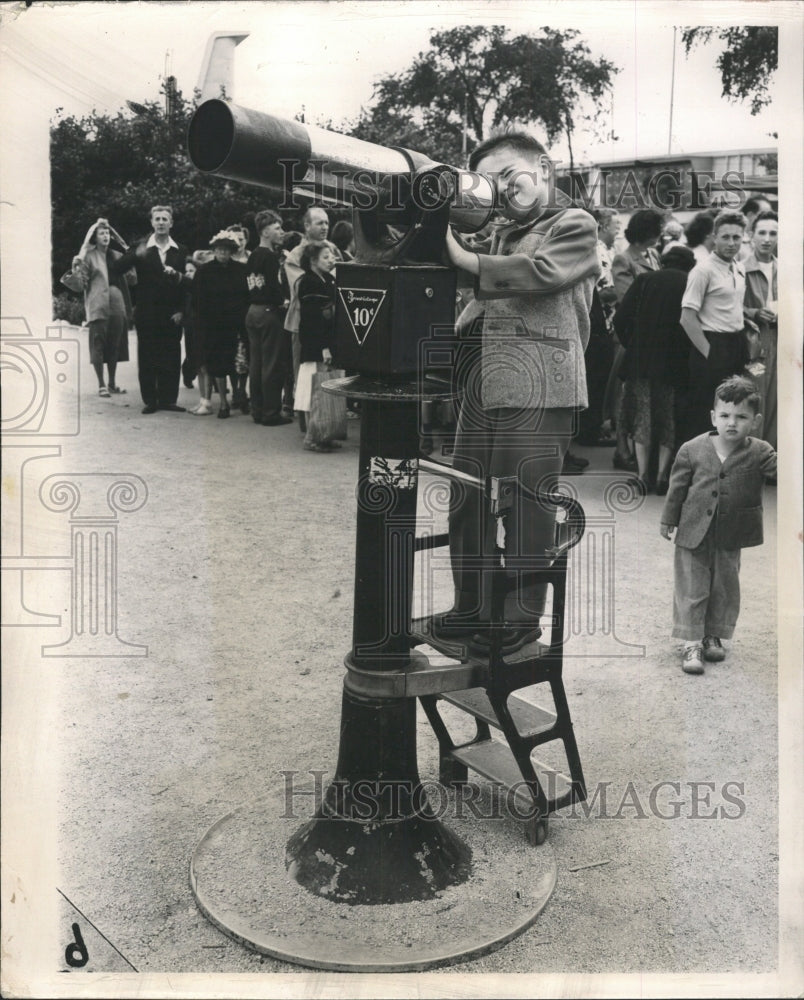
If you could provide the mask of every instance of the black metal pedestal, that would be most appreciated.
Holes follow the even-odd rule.
[[[191,886],[201,911],[225,934],[266,955],[317,968],[385,972],[429,969],[493,951],[532,925],[548,901],[556,882],[555,855],[546,844],[536,858],[505,822],[488,788],[470,811],[460,805],[453,790],[445,790],[437,812],[455,815],[461,838],[441,822],[419,779],[416,750],[416,696],[375,696],[373,691],[394,688],[407,669],[421,664],[422,654],[411,651],[411,610],[417,502],[418,405],[421,400],[450,398],[442,383],[381,383],[361,376],[326,386],[362,401],[353,639],[344,686],[337,771],[314,814],[304,824],[283,814],[281,791],[226,815],[206,832],[194,851],[190,867]]]
[[[348,674],[342,704],[340,748],[336,773],[317,815],[289,840],[285,859],[293,877],[312,892],[345,902],[366,904],[406,902],[432,898],[438,891],[467,879],[471,869],[469,849],[434,816],[419,778],[416,757],[416,699],[365,698],[350,691]],[[346,661],[347,667],[369,672],[405,669],[411,658],[410,630],[417,500],[418,408],[423,386],[416,382],[384,382],[358,377],[330,389],[361,400],[361,439],[357,497],[356,563],[352,651]],[[432,393],[446,395],[436,382]]]

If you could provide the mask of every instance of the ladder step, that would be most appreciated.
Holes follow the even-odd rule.
[[[507,745],[495,740],[487,740],[464,747],[452,750],[447,756],[462,763],[479,774],[510,789],[515,789],[515,798],[524,813],[533,802],[515,758]],[[571,780],[564,774],[554,771],[538,761],[532,760],[534,770],[550,805],[560,798],[570,795],[572,788]]]
[[[347,669],[346,686],[353,693],[366,697],[397,698],[420,697],[439,694],[443,692],[475,687],[486,682],[489,666],[478,661],[460,662],[435,653],[429,656],[417,650],[412,652],[409,663],[396,670],[362,670],[347,656],[346,663]]]
[[[555,724],[556,718],[555,714],[529,702],[515,694],[508,698],[508,708],[519,735],[526,738],[548,730]],[[501,729],[501,724],[483,687],[443,694],[444,700],[495,727]]]

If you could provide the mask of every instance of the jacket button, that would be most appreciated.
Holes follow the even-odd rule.
[[[726,478],[726,474],[723,472],[720,473],[720,478],[722,479]]]
[[[718,492],[716,491],[712,491],[712,495],[713,497],[717,497],[718,496]]]
[[[713,512],[712,511],[711,509],[708,509],[706,513],[707,513],[708,516],[711,516]]]

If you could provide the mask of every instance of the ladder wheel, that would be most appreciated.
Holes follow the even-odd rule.
[[[548,830],[548,822],[547,818],[541,818],[528,820],[525,825],[525,836],[527,841],[534,846],[541,846],[547,840]]]

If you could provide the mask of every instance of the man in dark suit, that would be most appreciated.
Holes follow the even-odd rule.
[[[184,408],[177,405],[180,375],[183,293],[181,281],[187,251],[169,236],[173,221],[172,208],[161,205],[152,208],[150,214],[153,233],[125,253],[116,263],[116,269],[122,271],[135,267],[137,276],[135,319],[138,342],[138,369],[140,389],[144,405],[142,412],[147,415],[162,410],[183,412]]]

